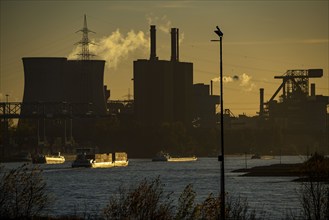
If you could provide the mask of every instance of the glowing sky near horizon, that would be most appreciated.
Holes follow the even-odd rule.
[[[194,83],[204,83],[209,84],[211,79],[218,77],[219,65],[219,44],[209,41],[218,37],[213,32],[217,24],[223,32],[223,71],[227,81],[224,85],[224,108],[228,108],[236,115],[240,114],[255,115],[259,108],[259,88],[265,88],[265,100],[269,100],[282,81],[273,78],[291,69],[300,69],[323,68],[324,76],[320,79],[313,79],[309,81],[316,84],[317,94],[329,95],[329,71],[329,1],[247,1],[129,1],[17,1],[0,0],[0,41],[0,102],[5,100],[5,94],[9,95],[9,101],[21,101],[23,96],[24,80],[22,57],[70,57],[75,54],[75,43],[81,39],[81,33],[75,32],[83,27],[83,15],[87,14],[88,28],[96,32],[88,37],[98,44],[91,49],[99,56],[95,59],[106,59],[104,82],[111,91],[111,99],[127,99],[128,91],[133,92],[133,61],[139,59],[149,59],[149,24],[157,24],[157,57],[164,60],[170,60],[170,39],[169,28],[178,27],[180,32],[180,61],[194,63]],[[219,85],[215,82],[214,94],[219,93]]]

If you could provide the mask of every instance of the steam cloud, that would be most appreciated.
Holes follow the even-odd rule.
[[[147,20],[149,25],[155,24],[156,26],[157,24],[157,28],[163,32],[169,34],[172,26],[172,24],[170,20],[169,21],[166,15],[162,16],[161,18],[157,16],[153,16],[153,14],[149,14],[151,15],[147,15],[146,18]]]
[[[241,74],[243,75],[237,76],[239,75],[229,76],[223,76],[223,83],[239,82],[239,86],[243,88],[244,91],[252,91],[254,89],[255,85],[253,82],[251,82],[252,77],[248,75],[245,73]],[[221,78],[217,77],[211,80],[214,82],[219,82]]]
[[[173,27],[172,22],[168,19],[166,15],[165,15],[161,17],[155,16],[152,14],[150,14],[146,16],[146,20],[147,19],[149,25],[156,25],[157,29],[158,29],[163,32],[167,34],[170,34],[171,28]],[[183,41],[185,37],[185,36],[184,32],[180,32],[182,33],[179,33],[179,43],[180,45]]]
[[[129,54],[130,54],[137,50],[148,50],[150,45],[149,38],[150,37],[146,37],[145,33],[142,31],[135,32],[134,30],[129,31],[125,37],[118,29],[111,34],[111,35],[103,37],[97,40],[93,40],[89,47],[90,53],[95,55],[99,58],[105,60],[107,67],[112,68],[117,68],[119,63],[127,58]],[[172,25],[171,21],[165,16],[159,17],[148,15],[146,18],[149,24],[157,24],[157,29],[169,35]],[[68,55],[68,59],[77,59],[77,54],[81,54],[81,48],[79,45],[72,50],[72,52]],[[180,45],[184,38],[184,33],[180,33],[179,43]]]
[[[144,32],[140,31],[136,32],[133,30],[129,31],[126,36],[120,33],[120,29],[118,29],[110,35],[101,38],[101,39],[92,41],[94,44],[89,44],[89,49],[90,53],[94,54],[103,59],[107,61],[108,67],[112,68],[116,68],[119,62],[127,58],[128,54],[132,53],[138,49],[149,49],[149,39],[145,37]],[[73,50],[68,57],[70,59],[76,59],[78,54],[79,54],[81,49],[78,45],[77,47],[73,49]]]

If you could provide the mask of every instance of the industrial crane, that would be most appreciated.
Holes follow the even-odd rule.
[[[282,79],[282,83],[273,95],[269,101],[269,103],[273,101],[276,96],[280,91],[282,88],[283,92],[282,97],[283,101],[291,99],[298,99],[307,97],[309,93],[309,78],[319,78],[323,76],[323,70],[321,69],[309,69],[305,70],[288,70],[284,75],[280,76],[276,76],[273,78],[278,79]]]

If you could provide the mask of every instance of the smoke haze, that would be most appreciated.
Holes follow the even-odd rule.
[[[150,14],[146,16],[146,20],[147,19],[149,25],[156,25],[156,28],[166,34],[170,34],[171,28],[173,28],[172,22],[170,21],[166,15],[161,16],[163,17],[154,16],[153,14]],[[185,36],[184,32],[181,32],[180,30],[179,37],[179,43],[180,45],[183,41]]]
[[[239,76],[238,75],[230,76],[223,76],[223,83],[229,83],[238,82],[240,87],[245,91],[252,91],[256,85],[250,80],[253,78],[245,73],[244,73]],[[213,82],[219,82],[220,80],[220,78],[218,77],[212,79]]]
[[[126,35],[122,34],[118,28],[116,31],[112,32],[112,34],[92,41],[92,44],[89,45],[89,49],[90,53],[96,55],[96,59],[101,59],[106,61],[106,65],[108,68],[112,68],[116,69],[119,64],[124,60],[132,53],[137,50],[148,51],[150,46],[150,41],[148,36],[143,31],[139,31],[135,32],[134,30],[129,31]],[[151,14],[146,16],[146,19],[149,25],[156,25],[156,28],[170,37],[170,33],[172,26],[172,22],[168,19],[166,15],[159,17]],[[72,50],[72,52],[68,55],[68,59],[77,59],[79,54],[81,53],[81,49],[80,44]],[[179,44],[181,44],[184,39],[184,33],[180,31],[179,36]]]
[[[126,59],[129,54],[139,49],[144,50],[149,48],[149,41],[148,36],[146,39],[144,32],[140,31],[136,32],[133,30],[129,31],[125,36],[121,33],[119,29],[118,29],[110,35],[103,37],[99,40],[95,40],[89,45],[89,49],[90,53],[95,55],[99,58],[105,60],[109,68],[116,68],[121,61]],[[77,46],[73,50],[68,57],[68,59],[76,59],[78,54],[80,53],[81,47]]]
[[[172,26],[172,24],[170,20],[168,19],[166,15],[165,15],[161,17],[155,16],[152,14],[150,14],[146,16],[146,20],[147,19],[149,25],[156,25],[159,30],[165,33],[170,34],[170,30]]]

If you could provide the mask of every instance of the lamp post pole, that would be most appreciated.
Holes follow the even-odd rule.
[[[225,220],[225,181],[224,160],[224,132],[223,113],[224,113],[223,106],[223,79],[222,50],[222,40],[223,34],[219,28],[220,27],[216,26],[216,30],[214,32],[219,36],[219,40],[211,40],[214,41],[219,41],[220,45],[220,115],[221,135],[221,155],[218,156],[218,159],[221,163],[221,202],[220,219]]]

